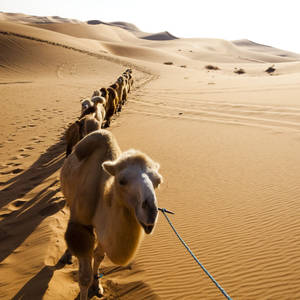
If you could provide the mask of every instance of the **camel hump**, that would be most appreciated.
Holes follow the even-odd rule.
[[[80,161],[88,157],[93,154],[94,151],[100,148],[105,149],[106,149],[114,143],[113,141],[114,139],[112,135],[109,131],[105,130],[98,130],[89,134],[79,142],[76,146],[74,151],[76,155],[79,160]]]
[[[93,106],[91,106],[89,107],[83,111],[79,118],[80,119],[87,115],[91,114],[96,112],[96,108]]]
[[[94,105],[99,103],[100,104],[105,105],[106,101],[104,97],[100,96],[94,96],[91,100],[94,104]]]
[[[106,97],[107,93],[107,89],[105,88],[101,88],[100,91],[100,96],[105,97]]]
[[[110,98],[112,99],[116,98],[117,94],[115,89],[111,87],[107,89],[107,91],[109,95]]]

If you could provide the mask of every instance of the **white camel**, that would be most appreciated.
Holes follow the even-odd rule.
[[[66,232],[65,237],[69,250],[65,251],[67,257],[69,251],[79,259],[79,272],[80,300],[86,300],[88,296],[88,291],[90,287],[102,294],[103,290],[97,275],[99,266],[105,255],[116,265],[127,265],[133,258],[145,233],[149,234],[153,231],[157,218],[158,210],[155,190],[162,181],[162,177],[158,172],[160,166],[145,154],[136,150],[121,151],[114,137],[108,130],[98,130],[86,136],[76,145],[74,150],[65,161],[61,171],[61,181],[62,191],[70,208],[70,218]]]

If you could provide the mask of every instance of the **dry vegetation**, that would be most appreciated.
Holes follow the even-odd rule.
[[[240,68],[239,69],[235,69],[234,72],[235,73],[240,75],[246,73],[244,69]]]
[[[275,70],[275,65],[273,65],[271,66],[264,71],[270,74],[274,72],[275,72],[276,68]]]
[[[208,70],[219,70],[221,69],[217,66],[211,65],[207,65],[204,67]]]

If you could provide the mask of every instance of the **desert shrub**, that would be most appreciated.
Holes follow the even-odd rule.
[[[246,73],[244,69],[240,68],[241,69],[235,69],[234,72],[235,73],[240,75]]]
[[[211,65],[207,65],[204,67],[208,70],[219,70],[219,68],[220,67]]]
[[[273,64],[272,66],[271,66],[264,71],[268,73],[270,74],[272,73],[276,70]]]

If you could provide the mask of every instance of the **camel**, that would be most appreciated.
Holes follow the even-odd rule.
[[[121,88],[118,82],[116,82],[109,87],[114,90],[116,92],[117,98],[116,105],[116,109],[115,113],[120,112],[122,108],[121,98],[119,98],[123,96],[121,95],[120,97],[120,91],[122,90],[122,86]]]
[[[105,255],[116,265],[127,265],[134,257],[145,233],[150,234],[153,230],[157,220],[158,210],[155,190],[162,181],[162,177],[158,172],[160,166],[144,153],[131,149],[122,153],[115,138],[109,131],[102,129],[89,134],[78,143],[70,156],[66,159],[62,168],[60,177],[62,190],[67,203],[70,208],[70,217],[65,237],[68,248],[65,255],[73,254],[79,259],[79,274],[80,300],[86,300],[88,296],[89,287],[99,293],[104,292],[98,277],[98,269]]]
[[[89,100],[91,104],[91,106],[90,106],[82,112],[79,118],[80,119],[84,117],[86,115],[93,114],[93,116],[102,124],[104,121],[105,117],[105,113],[106,99],[103,97],[99,96],[95,96],[90,100]]]
[[[93,106],[93,104],[90,99],[85,99],[81,101],[81,113],[82,113],[87,109],[92,106]]]
[[[79,141],[86,135],[91,132],[97,130],[101,128],[104,121],[106,112],[104,106],[107,103],[103,97],[94,97],[88,102],[90,106],[82,112],[78,120],[70,125],[66,132],[65,137],[67,145],[66,150],[66,157],[71,153],[73,148],[76,144]]]
[[[129,94],[133,83],[133,79],[131,73],[130,73],[126,71],[121,75],[126,78],[127,82],[127,94]]]
[[[92,99],[94,96],[102,96],[99,90],[95,90],[92,95]]]
[[[106,100],[104,97],[100,96],[94,96],[91,100],[92,103],[95,108],[95,117],[96,117],[102,125],[105,119],[106,113],[105,106],[106,108]]]
[[[127,89],[126,78],[123,76],[119,76],[117,80],[118,88],[117,90],[119,98],[120,105],[119,106],[119,110],[117,111],[121,111],[123,103],[124,105],[127,99]]]
[[[132,69],[128,68],[130,69],[124,70],[126,71],[122,74],[125,75],[126,73],[128,80],[128,94],[130,91],[134,81],[132,75]]]
[[[73,148],[83,137],[91,132],[92,132],[101,128],[101,122],[99,122],[98,118],[97,120],[93,114],[86,114],[78,120],[70,125],[66,132],[65,137],[67,145],[66,150],[66,157],[68,157],[71,153]],[[88,113],[88,110],[93,109],[95,108],[93,107],[86,109],[86,113]]]

